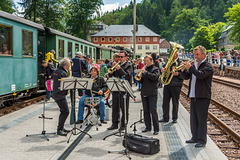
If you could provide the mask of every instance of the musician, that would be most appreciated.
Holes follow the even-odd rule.
[[[99,110],[100,112],[100,119],[101,123],[106,124],[107,122],[105,120],[105,103],[103,98],[103,94],[106,90],[107,92],[107,85],[103,77],[99,76],[99,71],[97,67],[95,66],[90,69],[91,78],[93,78],[92,92],[93,96],[96,96],[100,98]],[[84,100],[87,97],[91,97],[91,92],[90,90],[86,90],[84,95],[81,98],[79,102],[78,117],[78,122],[77,120],[76,124],[83,123],[83,117],[85,105]]]
[[[143,107],[144,115],[144,120],[146,128],[141,132],[144,132],[151,131],[151,119],[152,117],[154,131],[153,134],[156,135],[157,135],[159,131],[159,127],[157,109],[157,103],[158,79],[160,75],[159,69],[153,63],[153,59],[151,56],[147,55],[144,59],[144,63],[146,66],[146,70],[144,67],[142,70],[142,76],[140,82],[142,84],[141,95]]]
[[[124,112],[124,103],[123,94],[124,96],[125,92],[120,92],[122,93],[116,92],[112,92],[112,125],[108,128],[107,129],[109,130],[118,129],[118,126],[120,114],[120,109],[121,107],[121,112],[122,110],[121,124],[120,129],[123,130],[124,130],[125,125],[124,124],[125,117]],[[132,65],[128,62],[127,61],[128,55],[125,51],[121,51],[119,54],[120,62],[121,60],[121,65],[118,64],[116,67],[116,71],[111,75],[114,77],[116,77],[124,79],[128,81],[131,86],[132,84],[132,73],[133,75]],[[127,115],[126,119],[128,122],[129,104],[129,95],[127,95],[126,102],[126,115]],[[115,62],[114,61],[113,66],[117,63]],[[120,108],[119,108],[119,106],[120,104]]]
[[[163,92],[163,102],[162,106],[163,112],[163,118],[158,122],[168,122],[169,120],[170,101],[171,97],[172,99],[172,123],[177,123],[178,115],[179,102],[179,98],[183,81],[183,78],[180,70],[179,71],[175,73],[175,72],[172,73],[173,77],[171,81],[168,85],[164,85]],[[178,58],[178,54],[176,54],[175,58],[174,56],[174,61],[171,67],[175,66],[180,65],[180,62]],[[163,68],[162,67],[161,72],[163,72],[166,70]]]
[[[54,71],[52,75],[53,81],[53,92],[52,96],[58,105],[60,109],[59,122],[58,120],[57,134],[62,136],[66,136],[69,131],[69,130],[64,129],[64,124],[67,118],[69,113],[68,104],[66,98],[68,91],[66,90],[61,91],[59,88],[60,88],[60,82],[59,80],[63,77],[68,77],[68,73],[67,72],[71,65],[70,62],[70,60],[66,58],[65,58],[60,61],[60,66]]]
[[[190,79],[189,84],[189,90],[188,95],[191,99],[190,110],[190,125],[191,129],[192,137],[191,139],[186,141],[186,143],[196,143],[195,147],[197,148],[204,147],[207,141],[207,124],[208,108],[210,103],[211,95],[211,85],[213,73],[213,68],[211,64],[206,60],[206,49],[202,46],[200,45],[194,48],[194,53],[196,61],[195,62],[193,66],[189,63],[188,62],[184,62],[184,68],[182,68],[182,71],[184,79]]]
[[[112,68],[113,67],[113,63],[116,62],[120,61],[119,60],[119,53],[114,53],[113,57],[113,61],[108,63],[107,66],[107,68]]]

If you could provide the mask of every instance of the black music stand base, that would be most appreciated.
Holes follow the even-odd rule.
[[[26,135],[26,137],[33,136],[37,136],[42,135],[47,139],[45,140],[49,141],[49,138],[45,135],[50,134],[56,134],[56,132],[50,133],[46,133],[45,128],[45,119],[54,119],[52,118],[45,117],[45,105],[46,101],[44,100],[43,108],[43,112],[41,116],[38,117],[43,119],[43,129],[41,134],[36,134]]]
[[[120,151],[108,151],[108,153],[117,153],[126,155],[130,160],[131,158],[129,153],[129,149],[127,148],[124,149]]]
[[[136,129],[136,124],[139,123],[143,123],[143,119],[141,119],[135,122],[131,125],[130,126],[131,129],[133,125],[134,127],[133,131],[134,133],[135,136],[137,130]]]
[[[118,129],[118,131],[110,134],[104,137],[103,140],[104,140],[109,137],[114,135],[117,136],[122,137],[125,133],[125,131],[120,129]]]
[[[76,128],[76,124],[74,122],[74,129],[73,127],[69,133],[71,132],[71,133],[68,139],[67,143],[69,143],[70,139],[72,135],[77,135],[81,133],[83,133],[87,135],[91,138],[92,138],[92,136],[86,132],[78,128]],[[80,131],[77,133],[76,130]]]

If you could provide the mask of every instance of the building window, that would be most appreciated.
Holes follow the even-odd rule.
[[[147,44],[145,47],[146,50],[149,50],[150,48],[149,44],[148,46]]]
[[[141,36],[140,38],[139,36],[138,41],[141,42],[142,40]]]
[[[149,42],[149,37],[146,37],[146,42]]]
[[[64,57],[64,40],[59,40],[59,46],[58,44],[59,48],[58,49],[59,53],[59,57]]]
[[[98,38],[94,38],[94,42],[97,42],[98,40]]]
[[[157,50],[157,45],[153,45],[153,50]]]
[[[32,56],[33,54],[32,55],[33,51],[33,32],[28,31],[24,30],[22,30],[22,54],[25,56]]]
[[[68,57],[71,58],[72,58],[72,42],[68,42]]]
[[[131,37],[131,42],[133,42],[133,37]]]
[[[112,38],[111,37],[107,39],[109,40],[107,41],[112,42]]]
[[[157,41],[157,37],[154,37],[153,40],[155,43]]]
[[[127,38],[125,36],[123,39],[124,42],[127,42]]]
[[[105,38],[103,36],[101,39],[102,42],[105,42]]]
[[[12,27],[0,24],[0,55],[12,55]]]
[[[138,45],[138,50],[142,50],[142,45]]]
[[[116,39],[116,42],[119,42],[120,40],[120,38],[118,36]]]

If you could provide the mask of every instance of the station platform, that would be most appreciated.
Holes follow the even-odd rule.
[[[105,136],[117,131],[108,131],[107,129],[111,124],[111,120],[99,127],[98,132],[95,126],[85,128],[85,131],[89,130],[88,132],[92,137],[81,134],[72,136],[69,143],[67,143],[68,135],[67,137],[59,136],[55,134],[46,134],[50,140],[48,142],[42,135],[38,136],[32,136],[26,137],[26,135],[33,134],[42,134],[43,122],[39,117],[42,114],[43,102],[38,103],[25,108],[2,117],[0,117],[0,135],[1,139],[0,144],[0,160],[43,160],[70,159],[75,160],[79,159],[84,160],[125,160],[129,159],[123,154],[115,153],[108,153],[108,151],[120,151],[124,149],[122,145],[122,137],[116,136],[109,137],[103,140]],[[153,131],[145,133],[140,132],[145,128],[144,123],[136,123],[136,134],[157,138],[160,140],[160,152],[153,155],[144,155],[130,151],[130,155],[133,160],[145,159],[154,160],[209,160],[223,160],[227,159],[225,156],[209,137],[208,138],[206,147],[198,149],[194,147],[194,144],[186,144],[185,141],[191,138],[190,127],[190,117],[188,113],[180,103],[179,112],[179,118],[177,124],[172,124],[171,121],[167,123],[160,123],[160,131],[158,135],[153,135]],[[50,102],[46,103],[46,117],[52,117],[52,120],[45,120],[45,129],[47,133],[52,132],[56,132],[59,112],[59,109],[55,102],[51,98]],[[140,97],[140,92],[137,91],[137,87],[133,85],[137,103],[130,99],[130,111],[128,127],[128,133],[133,133],[133,127],[130,129],[130,125],[140,120],[140,109],[142,109],[142,105]],[[162,118],[162,90],[160,87],[158,98],[158,110],[160,117],[159,119]],[[74,126],[69,124],[70,114],[65,124],[65,129],[70,129]],[[69,108],[70,106],[70,100],[68,96]]]

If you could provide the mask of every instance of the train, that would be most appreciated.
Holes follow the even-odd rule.
[[[37,92],[45,87],[45,79],[39,74],[45,71],[43,67],[42,68],[41,62],[44,58],[46,53],[53,49],[56,53],[54,58],[58,61],[65,57],[71,58],[75,57],[76,52],[81,51],[85,55],[89,55],[96,60],[97,59],[112,59],[114,53],[119,52],[119,50],[111,48],[107,48],[79,38],[66,33],[61,32],[34,22],[25,19],[5,12],[0,10],[0,62],[1,66],[0,71],[1,75],[0,80],[1,80],[0,87],[0,106],[3,106],[16,100],[20,97],[27,96]]]

